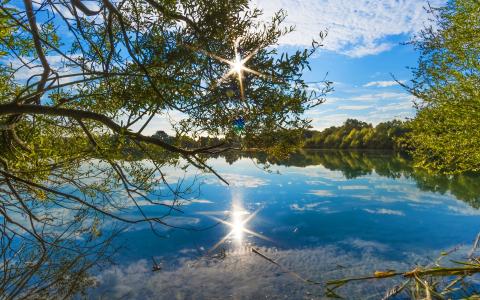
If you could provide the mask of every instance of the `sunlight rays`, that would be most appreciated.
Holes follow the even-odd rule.
[[[260,51],[261,47],[256,48],[256,49],[243,58],[241,54],[240,47],[241,38],[237,38],[234,43],[234,58],[231,60],[226,59],[217,55],[204,50],[198,50],[206,55],[221,62],[229,65],[230,69],[217,80],[212,86],[216,87],[220,85],[232,76],[236,76],[239,86],[240,96],[241,100],[245,100],[244,73],[250,73],[257,76],[264,78],[268,78],[268,76],[257,71],[247,67],[246,63],[256,55]]]
[[[213,251],[226,241],[231,238],[237,245],[242,245],[244,241],[244,237],[245,233],[268,241],[273,241],[265,236],[259,233],[252,231],[245,226],[258,214],[261,209],[257,209],[255,212],[251,213],[244,209],[238,196],[232,200],[232,208],[230,212],[230,221],[224,220],[214,216],[209,216],[213,219],[218,222],[228,226],[231,230],[213,246],[210,251]]]

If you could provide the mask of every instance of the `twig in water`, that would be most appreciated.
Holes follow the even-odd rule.
[[[312,281],[314,280],[307,279],[303,277],[297,273],[288,269],[259,251],[259,250],[252,247],[251,249],[253,253],[257,254],[258,255],[268,261],[274,264],[280,268],[287,273],[296,278],[308,284],[312,284],[314,285],[321,284],[320,282]]]

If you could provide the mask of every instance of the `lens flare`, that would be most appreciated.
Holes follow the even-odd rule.
[[[243,58],[241,54],[240,47],[241,38],[237,38],[234,42],[234,57],[230,60],[204,50],[192,48],[193,49],[201,52],[208,56],[217,60],[230,66],[230,68],[222,77],[212,84],[212,87],[217,87],[225,81],[232,76],[237,77],[238,82],[239,84],[240,96],[242,100],[245,100],[245,93],[243,79],[243,73],[250,73],[257,76],[264,78],[270,78],[270,77],[255,70],[250,69],[245,64],[252,58],[260,51],[261,47],[257,48],[244,57]]]
[[[244,222],[243,217],[244,219],[244,215],[248,214],[248,212],[242,210],[238,210],[238,207],[237,210],[232,211],[232,227],[232,235],[235,240],[236,241],[240,243],[242,242],[245,229]]]
[[[241,198],[235,195],[232,201],[232,207],[229,212],[230,216],[230,221],[223,220],[214,216],[210,216],[215,220],[230,227],[230,232],[214,245],[210,251],[214,250],[231,238],[238,246],[243,244],[245,239],[245,233],[268,241],[272,241],[263,235],[253,231],[247,228],[246,226],[258,213],[261,209],[257,209],[255,212],[251,213],[244,209],[242,203]]]
[[[237,53],[235,60],[232,64],[232,69],[235,73],[240,74],[244,68],[244,63],[241,58],[240,54]]]

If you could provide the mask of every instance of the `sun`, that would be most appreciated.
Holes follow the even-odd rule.
[[[238,54],[237,53],[236,57],[231,66],[231,68],[235,73],[240,74],[244,68],[244,62],[242,60],[240,55]]]
[[[247,55],[243,57],[241,53],[240,46],[241,38],[237,38],[234,42],[234,58],[229,60],[209,52],[201,49],[197,49],[197,51],[200,51],[208,56],[217,60],[230,66],[230,68],[223,76],[211,85],[214,87],[221,85],[225,81],[232,76],[237,77],[238,82],[239,84],[241,99],[245,101],[245,94],[243,82],[243,73],[250,73],[263,78],[269,78],[268,76],[250,68],[246,66],[246,63],[256,55],[260,51],[260,47],[256,49]]]

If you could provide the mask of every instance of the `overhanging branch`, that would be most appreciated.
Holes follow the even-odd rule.
[[[65,117],[72,118],[78,120],[87,119],[97,121],[106,126],[116,133],[125,135],[137,141],[160,146],[166,150],[180,154],[184,156],[189,156],[201,153],[212,153],[212,150],[217,147],[208,147],[189,150],[180,148],[165,142],[158,138],[147,136],[130,131],[114,122],[111,118],[102,114],[86,111],[66,108],[27,104],[21,105],[14,103],[8,104],[0,104],[0,115],[15,115],[19,114],[42,115]]]

